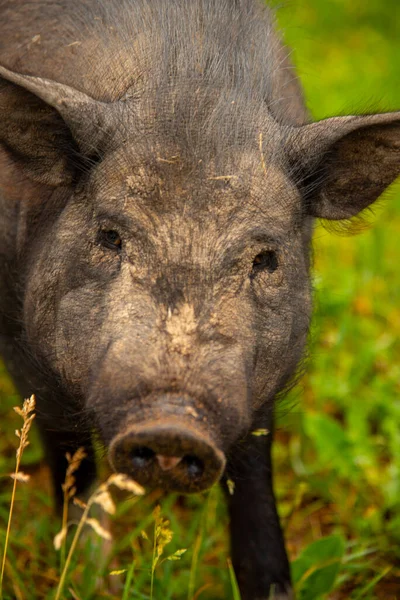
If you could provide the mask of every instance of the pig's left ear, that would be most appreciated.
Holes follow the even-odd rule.
[[[289,156],[294,175],[301,178],[308,213],[313,216],[328,219],[347,219],[355,215],[373,203],[400,174],[400,112],[366,116],[335,117],[300,127],[292,131]]]

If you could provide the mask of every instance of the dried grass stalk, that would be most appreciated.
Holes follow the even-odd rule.
[[[76,481],[75,474],[81,464],[82,460],[87,456],[83,447],[80,447],[73,455],[66,453],[66,457],[68,464],[64,484],[62,485],[63,497],[62,530],[54,539],[54,545],[57,549],[61,549],[61,569],[63,569],[66,555],[66,539],[68,527],[68,511],[70,502],[76,494]],[[66,535],[61,535],[63,531]],[[60,543],[59,547],[56,546]]]
[[[75,488],[73,474],[78,467],[73,470],[72,465],[76,465],[78,461],[74,460],[75,454],[69,461],[71,468],[66,478],[64,493],[68,501],[72,498],[74,504],[82,508],[83,511],[66,558],[62,571],[54,600],[60,600],[64,588],[69,567],[80,536],[85,525],[89,525],[99,536],[106,540],[111,540],[111,535],[95,518],[89,518],[89,512],[93,504],[97,504],[110,514],[114,514],[115,510],[115,506],[113,501],[109,492],[109,486],[114,485],[121,489],[130,491],[136,495],[140,495],[144,494],[144,488],[124,474],[114,474],[109,477],[106,482],[100,485],[93,493],[85,503],[75,497],[69,496],[69,494],[75,493]],[[59,533],[54,540],[55,547],[61,546],[65,541],[68,524],[67,521]],[[81,461],[84,456],[80,451]]]
[[[21,430],[16,430],[14,434],[20,439],[19,446],[16,451],[16,466],[15,471],[11,476],[13,479],[13,488],[11,497],[8,521],[2,563],[0,578],[0,598],[2,598],[3,581],[11,526],[13,510],[15,499],[17,481],[27,481],[25,474],[19,472],[19,468],[24,449],[29,445],[28,435],[35,415],[34,411],[36,403],[35,396],[33,395],[24,401],[22,409],[19,407],[14,407],[14,411],[23,418],[23,424]]]

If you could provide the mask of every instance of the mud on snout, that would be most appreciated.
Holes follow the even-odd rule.
[[[167,490],[188,493],[200,492],[210,487],[219,480],[224,470],[226,460],[224,454],[217,446],[207,431],[200,424],[188,422],[183,419],[169,417],[161,420],[150,420],[131,425],[124,431],[113,438],[109,447],[109,459],[112,466],[116,471],[127,474],[145,487],[160,487]]]

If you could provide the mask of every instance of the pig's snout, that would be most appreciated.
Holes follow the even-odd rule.
[[[110,462],[116,470],[127,474],[144,486],[155,487],[159,486],[165,489],[186,493],[203,491],[208,488],[219,479],[222,474],[225,464],[224,454],[220,451],[206,434],[191,427],[173,422],[172,423],[142,424],[116,436],[110,446]]]

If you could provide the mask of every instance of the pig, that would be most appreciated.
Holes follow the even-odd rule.
[[[56,500],[60,505],[67,453],[83,445],[88,453],[77,474],[77,491],[84,494],[96,476],[92,432],[102,438],[112,467],[145,485],[184,493],[201,492],[217,481],[234,483],[233,495],[228,493],[232,559],[243,600],[292,597],[289,566],[274,498],[271,459],[275,400],[295,383],[306,345],[311,313],[310,250],[314,219],[348,220],[372,204],[400,174],[400,113],[333,117],[312,123],[305,107],[302,90],[276,29],[273,12],[256,0],[31,0],[3,0],[0,9],[0,348],[4,361],[23,397],[36,392],[38,422],[54,484]],[[254,430],[267,429],[268,435],[251,435]]]

